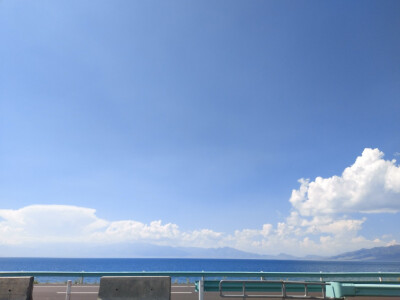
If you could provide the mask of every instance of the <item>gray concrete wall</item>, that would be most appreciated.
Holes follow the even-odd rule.
[[[171,278],[166,276],[155,277],[143,276],[123,276],[119,277],[102,277],[100,280],[100,285],[98,297],[99,300],[170,300],[171,296]]]
[[[32,300],[33,282],[33,277],[0,277],[0,300]]]

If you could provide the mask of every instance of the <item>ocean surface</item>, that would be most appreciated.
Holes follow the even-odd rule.
[[[84,271],[89,272],[93,271],[100,272],[159,271],[237,271],[290,272],[390,272],[400,272],[400,262],[372,262],[350,261],[308,261],[286,260],[268,260],[246,259],[151,259],[117,258],[113,259],[107,258],[0,258],[0,271]],[[49,282],[62,281],[67,280],[64,278],[43,278],[39,281]],[[87,278],[84,282],[94,282],[99,279]]]

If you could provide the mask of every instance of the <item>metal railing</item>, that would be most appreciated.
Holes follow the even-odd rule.
[[[129,272],[88,272],[82,271],[78,272],[74,271],[0,271],[0,277],[16,277],[23,276],[46,277],[71,277],[86,278],[108,276],[161,276],[182,277],[187,278],[191,277],[204,278],[258,278],[264,279],[269,278],[291,279],[296,278],[303,279],[316,278],[320,281],[338,279],[338,278],[349,279],[366,279],[383,280],[389,278],[400,280],[400,272],[261,272],[234,272],[230,271],[226,272],[220,271],[141,271]]]
[[[219,291],[220,297],[239,298],[271,298],[294,299],[327,299],[325,291],[325,286],[330,284],[329,283],[319,282],[295,281],[271,280],[264,280],[260,281],[250,280],[241,281],[233,280],[221,280],[219,283]],[[227,294],[224,290],[224,283],[240,284],[242,288],[241,293],[234,293]],[[309,287],[319,287],[320,296],[312,295],[309,292]],[[261,294],[254,293],[249,294],[250,291],[265,292]],[[279,290],[280,294],[271,293],[271,291]],[[300,289],[304,294],[299,293]],[[294,292],[298,292],[295,295]]]
[[[261,272],[240,272],[204,271],[158,271],[126,272],[87,272],[83,271],[79,272],[69,271],[0,271],[0,277],[34,276],[35,279],[43,277],[52,278],[56,277],[73,278],[81,278],[80,282],[83,283],[85,278],[99,278],[105,276],[169,276],[177,278],[198,278],[198,284],[199,300],[203,300],[205,290],[204,283],[210,279],[219,278],[226,281],[227,278],[246,279],[253,278],[259,278],[259,283],[266,280],[277,279],[281,280],[303,281],[311,279],[321,282],[321,287],[325,285],[324,281],[346,281],[350,282],[371,281],[377,281],[381,282],[390,279],[400,283],[400,272]],[[310,299],[306,289],[306,295],[305,299]],[[288,295],[282,292],[289,299]]]

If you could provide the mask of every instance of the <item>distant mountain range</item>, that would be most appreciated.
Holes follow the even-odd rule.
[[[400,261],[400,245],[384,247],[377,247],[369,249],[363,249],[351,252],[348,252],[331,257],[315,256],[298,257],[282,253],[278,255],[262,255],[238,250],[230,247],[214,248],[180,247],[163,246],[141,243],[119,243],[121,244],[103,245],[92,245],[86,244],[77,246],[73,244],[69,245],[64,245],[60,248],[59,244],[48,244],[45,250],[39,247],[25,245],[24,247],[6,246],[0,246],[0,256],[33,257],[88,257],[141,258],[195,258],[258,259],[293,260],[338,260],[342,261],[346,260],[369,261]]]
[[[185,253],[186,257],[207,258],[231,258],[254,259],[271,259],[294,260],[339,260],[376,261],[400,261],[400,245],[392,245],[394,246],[381,247],[377,247],[369,249],[362,249],[352,252],[348,252],[331,257],[315,256],[311,255],[303,257],[298,257],[282,253],[278,255],[261,255],[237,250],[229,247],[204,249],[200,248],[177,248]]]
[[[276,255],[261,255],[237,250],[229,247],[219,248],[211,248],[207,249],[199,248],[172,248],[180,252],[179,257],[194,258],[224,258],[259,259],[304,260],[338,260],[342,261],[346,260],[369,261],[400,261],[400,245],[392,245],[394,246],[381,247],[377,247],[369,249],[362,249],[352,252],[348,252],[334,256],[328,257],[310,255],[303,257],[294,256],[283,253]],[[170,254],[173,254],[173,250]]]
[[[384,247],[377,247],[370,249],[363,249],[351,252],[348,252],[331,257],[327,257],[311,255],[300,257],[290,255],[283,253],[276,255],[262,255],[238,250],[230,247],[214,248],[181,247],[159,246],[145,244],[137,244],[133,245],[113,246],[113,254],[122,257],[150,257],[181,258],[219,258],[242,259],[264,259],[287,260],[342,260],[387,261],[400,261],[400,245]],[[108,247],[101,249],[97,248],[97,253],[101,256],[106,255],[109,251]],[[88,253],[94,253],[94,250]]]
[[[347,252],[336,256],[331,257],[330,259],[337,260],[351,260],[374,261],[400,261],[400,245],[392,245],[394,246],[382,247],[377,247],[369,249],[362,249],[355,251],[351,252]]]

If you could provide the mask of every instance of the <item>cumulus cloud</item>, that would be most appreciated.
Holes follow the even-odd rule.
[[[305,179],[300,179],[300,189],[292,191],[290,201],[293,206],[301,215],[310,216],[343,213],[347,213],[362,212],[366,213],[387,212],[396,212],[400,211],[400,167],[396,164],[396,160],[387,161],[383,159],[384,153],[376,149],[366,148],[361,155],[356,160],[354,164],[344,170],[341,176],[334,176],[327,178],[318,177],[313,181]]]
[[[327,178],[318,177],[314,180],[300,179],[300,187],[293,191],[289,201],[292,205],[292,210],[284,221],[273,224],[267,223],[258,228],[237,229],[230,233],[217,232],[207,228],[188,231],[181,230],[177,224],[171,223],[164,224],[160,219],[147,224],[134,220],[107,221],[96,216],[96,209],[64,205],[33,205],[13,210],[0,210],[0,245],[20,245],[35,244],[43,247],[51,243],[70,245],[74,243],[102,245],[111,245],[117,243],[147,243],[166,246],[201,247],[208,248],[229,247],[260,254],[277,254],[282,252],[294,255],[316,254],[321,255],[332,255],[342,252],[367,247],[390,245],[398,242],[389,234],[367,238],[361,234],[363,225],[368,221],[367,215],[355,217],[353,213],[363,212],[367,213],[394,212],[400,211],[400,169],[395,160],[383,160],[383,153],[377,149],[365,149],[352,165],[345,169],[341,175]]]
[[[400,211],[400,167],[396,164],[396,160],[383,160],[384,154],[378,149],[366,148],[350,167],[345,168],[341,175],[327,178],[317,177],[313,181],[303,178],[299,180],[301,186],[293,191],[289,200],[292,205],[292,210],[288,217],[282,222],[278,222],[275,228],[268,223],[269,235],[261,236],[261,230],[253,230],[247,229],[235,232],[236,246],[242,249],[250,250],[256,246],[259,253],[264,253],[273,249],[278,249],[284,252],[301,253],[331,255],[339,252],[355,250],[359,248],[390,245],[397,242],[387,236],[377,237],[369,239],[361,235],[362,227],[367,220],[367,216],[354,218],[354,214],[367,213],[381,213],[385,212],[396,213]]]
[[[124,241],[151,240],[172,239],[179,235],[180,233],[177,225],[169,223],[164,225],[162,223],[160,220],[151,222],[149,225],[139,222],[131,220],[127,220],[125,221],[121,221],[111,222],[104,232],[99,232],[95,235],[98,239],[111,241],[116,242]]]
[[[384,154],[378,149],[366,148],[350,167],[345,168],[340,176],[336,175],[328,178],[317,177],[313,181],[303,178],[299,180],[300,186],[297,190],[293,190],[289,200],[292,205],[292,211],[285,221],[277,224],[276,233],[278,237],[290,239],[294,236],[298,237],[298,244],[300,248],[312,252],[310,249],[315,249],[319,253],[331,253],[354,250],[364,247],[384,246],[394,242],[389,240],[385,236],[372,239],[368,239],[360,235],[363,224],[367,221],[367,217],[357,218],[351,218],[356,213],[396,213],[400,211],[400,167],[396,164],[396,160],[383,160]]]

